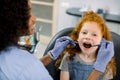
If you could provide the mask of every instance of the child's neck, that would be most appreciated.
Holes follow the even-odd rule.
[[[96,59],[95,54],[91,54],[81,53],[79,55],[81,59],[85,62],[94,62]]]

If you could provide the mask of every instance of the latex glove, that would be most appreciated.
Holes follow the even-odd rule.
[[[64,37],[61,37],[57,39],[55,44],[54,47],[50,52],[51,53],[54,60],[58,58],[58,57],[63,51],[67,46],[67,45],[71,44],[69,45],[75,46],[75,44],[70,37],[66,36],[62,36]]]
[[[104,73],[107,65],[108,63],[114,55],[114,47],[113,42],[105,40],[106,39],[102,39],[102,42],[98,52],[97,58],[94,65],[94,68],[99,71]]]

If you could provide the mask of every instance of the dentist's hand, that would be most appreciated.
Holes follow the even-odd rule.
[[[68,45],[76,46],[75,45],[75,44],[70,37],[66,36],[62,36],[64,37],[61,37],[57,39],[55,44],[54,47],[50,52],[54,60],[58,58],[58,57],[64,50],[67,46]]]
[[[102,42],[98,52],[97,58],[95,63],[94,66],[95,69],[101,72],[105,72],[106,67],[108,63],[114,55],[114,47],[113,42],[105,40],[106,39],[102,39]]]

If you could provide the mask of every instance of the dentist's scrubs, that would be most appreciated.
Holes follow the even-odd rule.
[[[41,61],[34,56],[28,52],[24,50],[19,49],[17,46],[13,46],[13,45],[9,47],[6,50],[2,51],[0,51],[0,80],[53,80],[51,76],[50,76],[48,72],[45,68]]]

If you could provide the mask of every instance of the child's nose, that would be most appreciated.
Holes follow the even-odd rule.
[[[90,34],[88,34],[84,37],[88,40],[92,38],[91,37]]]

